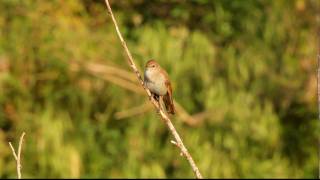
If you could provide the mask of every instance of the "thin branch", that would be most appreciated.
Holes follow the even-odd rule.
[[[173,140],[169,141],[174,145],[178,147],[179,148],[180,148],[178,144],[178,143]],[[183,156],[183,154],[184,153],[180,152],[180,156]]]
[[[16,161],[18,160],[18,158],[12,145],[10,141],[9,144],[13,153],[13,155]]]
[[[142,78],[134,62],[131,54],[121,34],[111,8],[108,0],[105,0],[108,9],[108,13],[110,14],[118,36],[121,42],[123,47],[125,50],[128,57],[128,62],[130,66],[133,70],[137,76],[141,84],[147,93],[148,97],[149,95],[149,100],[153,103],[155,107],[161,116],[161,117],[165,122],[169,128],[173,135],[176,141],[177,147],[179,147],[183,155],[186,157],[190,164],[197,178],[202,178],[202,176],[200,172],[193,159],[184,145],[181,138],[180,137],[172,123],[168,116],[164,112],[158,104],[152,97],[150,91],[144,85],[144,83]]]
[[[16,161],[16,167],[17,171],[18,179],[21,179],[21,167],[22,169],[21,162],[21,152],[24,138],[25,134],[25,132],[23,132],[20,138],[19,143],[18,150],[18,154],[16,154],[16,152],[14,148],[11,143],[10,141],[9,144],[9,145],[12,151],[14,157]]]

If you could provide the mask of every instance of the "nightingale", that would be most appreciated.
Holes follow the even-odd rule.
[[[160,106],[160,99],[163,99],[164,104],[168,113],[173,114],[175,114],[175,108],[173,103],[172,90],[171,84],[167,72],[163,69],[161,67],[155,60],[152,59],[147,62],[145,66],[144,79],[145,86],[149,89],[153,96],[159,103]]]

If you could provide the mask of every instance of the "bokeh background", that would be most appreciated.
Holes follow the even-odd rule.
[[[244,1],[228,0],[111,0],[111,4],[121,30],[141,72],[147,60],[154,58],[166,69],[171,79],[178,113],[171,118],[204,177],[215,178],[318,178],[318,161],[317,144],[319,133],[319,124],[317,120],[316,83],[317,26],[319,22],[319,0],[248,0]],[[179,150],[169,142],[173,137],[150,104],[146,95],[128,65],[124,51],[117,36],[103,0],[0,0],[0,178],[16,178],[16,165],[7,141],[12,141],[16,147],[22,131],[26,132],[22,155],[22,178],[194,178],[193,173],[186,159],[179,156]]]

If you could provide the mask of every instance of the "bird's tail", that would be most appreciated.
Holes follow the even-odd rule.
[[[173,100],[169,93],[167,93],[163,98],[163,99],[167,112],[171,114],[175,114],[175,109],[174,105]]]

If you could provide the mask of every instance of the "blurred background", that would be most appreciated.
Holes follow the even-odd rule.
[[[177,112],[171,119],[204,177],[215,178],[318,178],[318,163],[317,142],[319,134],[319,124],[317,120],[317,89],[316,68],[318,12],[320,4],[319,0],[248,0],[244,1],[228,0],[133,0],[123,1],[111,0],[111,5],[128,46],[141,73],[147,60],[154,58],[166,69],[172,82]],[[194,174],[186,159],[179,156],[179,150],[169,142],[174,138],[157,114],[127,63],[126,56],[117,36],[103,0],[50,0],[0,0],[0,178],[16,178],[16,165],[7,141],[17,146],[21,132],[26,131],[22,154],[22,178],[193,178]]]

